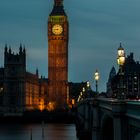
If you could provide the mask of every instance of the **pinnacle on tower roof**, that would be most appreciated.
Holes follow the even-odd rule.
[[[63,1],[64,0],[54,0],[54,6],[52,11],[50,15],[50,16],[57,15],[66,15],[64,10]]]
[[[54,0],[55,6],[62,6],[63,4],[63,0]]]
[[[122,43],[120,41],[120,47],[122,47]]]
[[[6,43],[5,45],[5,53],[7,53],[8,48]]]
[[[19,52],[22,53],[22,44],[20,42]]]
[[[122,44],[121,42],[120,45],[118,49],[119,52],[119,50],[124,51],[124,47],[123,49]]]
[[[11,46],[9,46],[9,52],[11,55]]]

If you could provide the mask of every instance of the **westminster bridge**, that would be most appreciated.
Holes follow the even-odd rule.
[[[109,98],[88,98],[84,100],[79,102],[76,107],[77,107],[77,116],[76,126],[77,130],[77,135],[80,137],[90,136],[91,137],[87,139],[98,140],[140,140],[140,101],[130,100],[121,100]]]

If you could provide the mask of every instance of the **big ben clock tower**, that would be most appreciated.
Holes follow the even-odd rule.
[[[66,14],[63,8],[63,0],[54,0],[54,4],[53,9],[49,16],[48,23],[48,98],[49,104],[52,108],[52,105],[55,109],[58,108],[62,108],[67,104],[68,98],[68,19]]]

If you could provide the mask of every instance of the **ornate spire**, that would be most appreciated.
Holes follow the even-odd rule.
[[[11,54],[11,46],[9,46],[9,54]]]
[[[66,16],[64,9],[63,2],[63,0],[54,0],[54,4],[52,12],[51,11],[50,16],[57,15],[65,15]]]
[[[122,49],[122,43],[120,41],[120,46]]]
[[[5,52],[7,52],[7,44],[5,44]]]
[[[36,69],[36,75],[38,78],[39,75],[39,71],[37,67]]]
[[[25,46],[24,45],[23,52],[25,55],[26,51]]]
[[[19,53],[22,53],[22,44],[20,42]]]
[[[62,6],[63,4],[63,0],[54,0],[55,6]]]
[[[120,41],[120,45],[118,49],[119,50],[124,50],[122,46],[122,43]]]

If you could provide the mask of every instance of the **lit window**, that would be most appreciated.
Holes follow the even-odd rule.
[[[135,91],[137,91],[137,88],[134,88]]]
[[[137,80],[137,76],[134,76],[134,80]]]
[[[134,82],[134,85],[137,85],[137,82]]]

